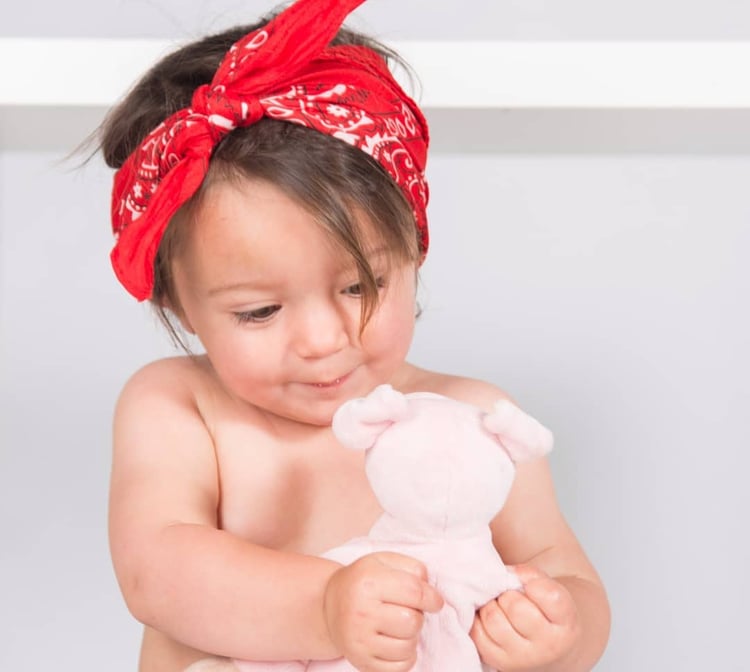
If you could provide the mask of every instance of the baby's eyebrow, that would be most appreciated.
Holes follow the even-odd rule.
[[[207,294],[212,297],[216,295],[233,291],[244,290],[257,290],[259,291],[266,290],[272,287],[271,283],[260,281],[239,281],[237,282],[231,282],[214,287],[208,290]]]

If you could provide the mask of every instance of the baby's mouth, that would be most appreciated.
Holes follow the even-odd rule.
[[[336,387],[340,385],[347,380],[350,375],[349,373],[329,381],[319,382],[312,383],[312,387],[313,386],[320,389],[332,388]]]
[[[314,383],[313,385],[316,387],[321,388],[334,387],[338,385],[342,382],[343,378],[337,378],[333,381],[325,382]]]

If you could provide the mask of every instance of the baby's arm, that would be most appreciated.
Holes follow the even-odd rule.
[[[609,607],[604,589],[596,572],[558,509],[547,460],[541,459],[519,466],[515,482],[508,502],[493,524],[494,543],[507,562],[513,565],[524,586],[524,592],[512,591],[503,594],[480,609],[472,634],[482,657],[490,666],[509,672],[517,670],[556,670],[572,672],[591,670],[605,648],[609,632]]]
[[[110,502],[110,544],[115,569],[127,606],[138,620],[196,649],[238,657],[285,652],[290,659],[306,656],[333,657],[338,654],[329,639],[321,607],[326,584],[339,565],[322,559],[274,551],[247,542],[217,528],[218,474],[213,445],[186,385],[178,379],[180,371],[164,362],[140,370],[127,384],[117,404],[114,427],[114,447]],[[180,397],[174,390],[185,390]]]
[[[372,575],[383,571],[380,562],[354,571],[329,560],[273,550],[246,541],[217,528],[219,496],[218,473],[213,444],[188,388],[178,379],[185,372],[162,362],[138,372],[126,386],[116,407],[110,505],[110,543],[116,574],[129,609],[138,620],[193,648],[229,657],[260,660],[328,659],[351,653],[346,646],[361,633],[340,631],[348,624],[348,612],[367,612],[373,620],[382,617],[383,606],[372,601],[372,591],[363,595],[362,584],[372,584]],[[398,591],[417,593],[412,604],[398,606],[420,622],[422,609],[435,608],[428,584],[414,571],[391,570],[386,572]]]

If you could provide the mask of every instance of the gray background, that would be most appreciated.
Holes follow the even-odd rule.
[[[370,0],[356,11],[352,24],[392,39],[501,39],[642,40],[667,39],[675,40],[750,39],[750,6],[742,0],[579,0]],[[61,3],[45,0],[38,2],[4,3],[0,16],[0,36],[132,37],[182,37],[247,21],[280,3],[257,0],[148,0],[71,0]]]
[[[611,643],[598,671],[747,671],[748,521],[750,322],[747,316],[750,154],[732,144],[720,114],[701,118],[697,140],[688,116],[535,114],[499,113],[487,132],[517,131],[512,141],[461,151],[461,131],[434,113],[436,150],[430,161],[432,250],[422,273],[423,314],[412,352],[413,360],[424,366],[481,377],[501,385],[556,431],[557,447],[551,458],[563,507],[607,584],[615,615]],[[146,308],[134,303],[116,283],[108,267],[108,172],[96,161],[79,170],[56,151],[0,151],[0,620],[0,670],[135,670],[139,629],[122,604],[109,563],[105,534],[111,411],[121,385],[134,368],[172,349]],[[391,39],[750,39],[750,5],[739,0],[597,2],[593,0],[486,2],[371,0],[355,14],[354,25]],[[2,3],[0,36],[187,37],[249,19],[268,8],[265,2],[213,2],[74,0],[64,3]],[[659,129],[678,128],[670,143],[661,143]]]

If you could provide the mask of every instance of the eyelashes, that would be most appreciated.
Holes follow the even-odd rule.
[[[252,323],[256,324],[268,322],[281,310],[282,306],[279,304],[271,304],[257,309],[246,311],[242,311],[233,313],[235,320],[240,324]],[[360,298],[363,294],[362,283],[356,283],[347,287],[341,292],[343,295],[355,298]],[[377,277],[376,284],[378,291],[386,287],[386,277]]]
[[[245,311],[234,313],[234,317],[240,324],[249,323],[261,323],[269,320],[281,309],[281,305],[271,305],[249,311]]]
[[[346,295],[359,297],[363,295],[362,285],[361,283],[357,283],[348,287],[342,292]],[[379,289],[383,289],[386,283],[384,277],[377,277],[376,280],[376,287]]]

